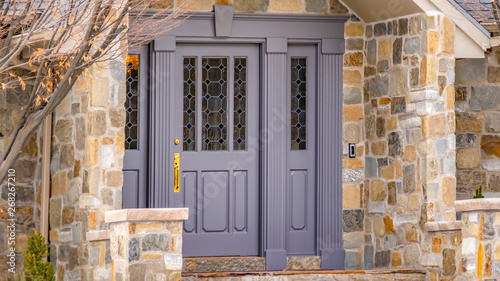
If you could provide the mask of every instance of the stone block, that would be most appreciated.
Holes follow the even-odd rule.
[[[363,36],[364,34],[364,27],[363,23],[353,22],[348,22],[345,27],[345,33],[346,37],[356,37]]]
[[[477,135],[472,133],[460,133],[456,134],[456,147],[459,148],[468,148],[475,147],[476,145],[477,139]]]
[[[90,86],[90,105],[93,106],[98,107],[102,107],[106,108],[109,104],[108,98],[109,98],[110,89],[109,84],[110,84],[109,79],[105,77],[100,77],[102,78],[94,78]]]
[[[420,84],[423,85],[431,85],[435,83],[436,82],[438,66],[438,62],[437,57],[430,55],[425,55],[422,60],[420,70]]]
[[[376,36],[382,36],[387,35],[387,26],[385,22],[381,22],[383,23],[377,23],[374,25],[374,29],[373,29],[375,37]]]
[[[466,256],[469,255],[473,256],[477,256],[478,249],[479,243],[478,239],[474,237],[466,237],[468,238],[464,238],[462,242],[462,255]]]
[[[367,63],[370,65],[376,65],[377,61],[377,41],[374,39],[367,41],[366,53],[367,55],[366,60],[367,58]]]
[[[455,53],[455,24],[448,19],[445,15],[442,19],[441,30],[441,48],[442,52],[452,55]]]
[[[485,59],[460,59],[456,61],[455,65],[456,73],[455,80],[457,84],[463,84],[467,85],[472,83],[485,82],[486,80],[486,63]]]
[[[115,155],[112,146],[104,145],[106,146],[102,146],[100,151],[101,157],[101,167],[105,169],[109,168],[114,167],[115,161]]]
[[[413,243],[405,246],[403,250],[404,264],[407,266],[411,267],[418,266],[420,259],[420,248],[417,244]]]
[[[345,254],[345,268],[348,269],[360,269],[361,267],[361,260],[362,256],[360,252],[356,251],[346,251]]]
[[[361,104],[362,102],[362,94],[360,88],[356,87],[347,87],[349,88],[344,88],[344,98],[343,100],[344,104],[350,104],[348,105],[355,104]]]
[[[380,251],[375,253],[375,266],[376,268],[383,267],[387,267],[390,265],[391,257],[391,251],[387,250],[388,251]]]
[[[234,0],[233,5],[234,3],[235,11],[240,12],[254,13],[255,12],[265,12],[268,10],[269,4],[269,0]],[[211,2],[207,4],[210,6]]]
[[[400,36],[405,35],[408,33],[408,26],[409,28],[408,22],[409,22],[408,18],[400,18],[398,21],[398,27],[399,33],[398,33]]]
[[[327,11],[327,4],[326,0],[305,0],[305,10],[306,12],[315,13],[326,13]]]
[[[363,119],[363,108],[360,106],[344,106],[343,111],[343,121],[345,122],[354,121],[358,121],[362,119]]]
[[[375,158],[370,157],[366,157],[365,160],[365,177],[367,178],[374,177],[378,176],[378,164]]]
[[[372,143],[371,148],[371,150],[374,155],[383,156],[386,154],[387,150],[387,142],[383,140],[381,141],[379,141]]]
[[[406,111],[406,97],[402,96],[403,97],[393,97],[391,100],[391,114],[405,113]]]
[[[106,185],[109,187],[121,187],[123,184],[123,172],[120,170],[116,170],[118,171],[107,171],[106,174]]]
[[[73,127],[74,123],[73,120],[58,120],[56,123],[54,130],[54,133],[60,142],[68,142],[72,140],[73,132]]]
[[[483,135],[481,139],[481,148],[482,152],[486,155],[494,155],[498,157],[500,157],[500,145],[499,147],[500,141],[500,136],[494,135]]]
[[[470,105],[470,109],[476,111],[483,110],[496,109],[500,109],[500,99],[497,94],[500,90],[500,86],[471,86],[471,95],[469,103]]]
[[[167,234],[146,234],[142,240],[142,251],[167,251],[170,247],[170,239]]]
[[[66,171],[62,171],[55,174],[52,179],[51,184],[51,194],[54,195],[65,195],[67,194],[68,182],[68,176]]]
[[[391,57],[393,53],[393,39],[391,38],[387,38],[385,39],[380,39],[378,42],[378,58],[379,60],[385,58],[391,58]]]
[[[422,122],[422,126],[423,136],[427,138],[429,137],[433,138],[437,138],[442,137],[445,133],[445,115],[443,114],[438,114],[440,115],[436,115],[428,117],[423,117]]]
[[[388,156],[395,157],[399,156],[402,154],[403,142],[403,137],[401,133],[399,132],[390,132],[388,136]]]
[[[433,53],[436,52],[439,46],[439,37],[437,32],[432,30],[430,31],[428,31],[426,35],[426,51],[429,52]],[[441,63],[440,66],[440,71],[442,71],[441,68]]]
[[[343,248],[346,249],[355,249],[359,248],[363,245],[364,239],[364,234],[359,232],[355,232],[353,233],[348,233],[343,236]]]
[[[85,146],[84,161],[85,166],[89,167],[93,166],[97,164],[99,147],[98,139],[94,138],[87,138],[85,142]]]
[[[446,207],[452,207],[454,206],[454,202],[456,199],[456,179],[451,177],[442,177],[441,180],[441,185],[440,196],[442,205]]]
[[[360,38],[347,38],[346,41],[346,50],[363,50],[364,44],[364,40]]]
[[[354,210],[343,210],[343,231],[346,232],[362,231],[363,229],[364,217],[364,210],[362,209],[356,209]]]
[[[491,133],[496,133],[500,132],[500,113],[496,112],[487,112],[485,117],[484,128],[485,131]]]
[[[412,91],[410,94],[409,98],[409,102],[414,102],[430,100],[437,100],[438,96],[438,92],[436,90],[432,90],[426,89],[428,90],[416,91]]]
[[[360,130],[359,125],[350,123],[344,123],[343,126],[343,142],[346,143],[358,143],[360,140]]]
[[[357,70],[350,70],[344,69],[343,74],[343,80],[344,84],[351,85],[360,85],[362,81],[362,78],[360,72]]]
[[[393,65],[401,64],[402,60],[403,43],[402,38],[395,38],[393,44]]]
[[[362,182],[364,178],[364,170],[350,169],[345,169],[344,167],[343,172],[343,177],[342,179],[344,183],[349,182]]]
[[[345,184],[343,187],[343,209],[353,209],[360,208],[360,192],[357,187],[353,184]]]
[[[372,181],[371,185],[370,194],[370,199],[373,201],[381,201],[385,200],[387,192],[386,191],[386,187],[384,182],[380,180],[374,180],[376,181]]]
[[[364,250],[364,268],[366,269],[370,269],[374,267],[374,249],[373,245],[365,245]]]
[[[406,192],[413,192],[415,189],[415,166],[413,165],[404,165],[403,168],[403,191]]]
[[[399,96],[406,95],[409,93],[408,82],[408,72],[406,68],[401,68],[397,67],[399,68],[393,68],[390,72],[389,93],[390,96]]]
[[[411,54],[420,52],[421,48],[421,38],[419,37],[411,37],[409,38],[405,38],[404,41],[403,50],[405,54]]]

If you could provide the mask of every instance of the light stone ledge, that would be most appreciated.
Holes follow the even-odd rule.
[[[460,221],[447,221],[443,222],[429,222],[425,223],[424,228],[425,230],[429,232],[448,231],[452,231],[461,230],[462,226],[462,222]]]
[[[89,242],[95,241],[108,240],[110,239],[110,235],[109,230],[102,230],[98,231],[90,231],[86,233],[86,240]]]
[[[461,200],[455,201],[455,207],[456,211],[468,211],[491,210],[500,210],[500,198],[479,198],[481,199],[477,199]]]
[[[143,209],[127,209],[108,211],[105,214],[105,223],[127,222],[136,221],[157,221],[188,220],[188,208],[145,208]]]

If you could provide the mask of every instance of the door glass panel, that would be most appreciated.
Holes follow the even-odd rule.
[[[202,149],[212,151],[223,150],[227,150],[227,103],[228,81],[228,71],[227,67],[228,59],[225,57],[203,57],[202,60]]]
[[[183,57],[183,78],[184,82],[183,87],[183,151],[196,151],[196,57]]]
[[[138,121],[139,105],[139,55],[128,55],[126,59],[126,92],[127,92],[125,104],[126,114],[125,137],[125,149],[138,149],[138,144],[139,138],[138,133],[139,119]]]
[[[247,86],[246,69],[247,61],[246,57],[235,57],[234,60],[234,129],[233,138],[234,142],[234,146],[233,150],[246,150],[246,96]]]
[[[306,150],[306,127],[307,83],[307,57],[292,57],[291,60],[291,133],[291,150]]]

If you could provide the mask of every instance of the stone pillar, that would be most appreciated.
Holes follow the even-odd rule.
[[[110,249],[112,261],[112,280],[119,281],[160,280],[180,280],[182,267],[182,221],[188,219],[188,208],[166,208],[164,209],[128,209],[106,212],[105,221],[109,224]]]

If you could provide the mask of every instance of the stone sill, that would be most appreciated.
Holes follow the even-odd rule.
[[[293,271],[295,270],[287,271],[270,271],[248,272],[223,272],[201,273],[191,273],[183,272],[182,277],[210,278],[223,277],[257,276],[276,276],[299,275],[315,275],[319,274],[324,275],[331,275],[329,274],[342,275],[358,274],[367,275],[393,275],[397,274],[420,275],[426,276],[426,270],[412,269],[407,270],[401,269],[403,270],[307,270]]]
[[[460,221],[447,221],[443,222],[429,222],[425,223],[424,228],[425,230],[429,232],[446,231],[452,231],[461,230],[462,226],[462,222]]]
[[[126,209],[110,211],[105,212],[105,223],[127,222],[136,221],[169,221],[188,220],[188,208],[145,208],[143,209]]]
[[[456,211],[466,212],[469,211],[492,210],[500,210],[500,198],[481,198],[479,199],[475,199],[463,200],[455,201],[455,207]]]
[[[109,231],[107,230],[103,230],[99,231],[90,231],[86,233],[86,239],[88,242],[105,240],[109,240],[110,238]]]

